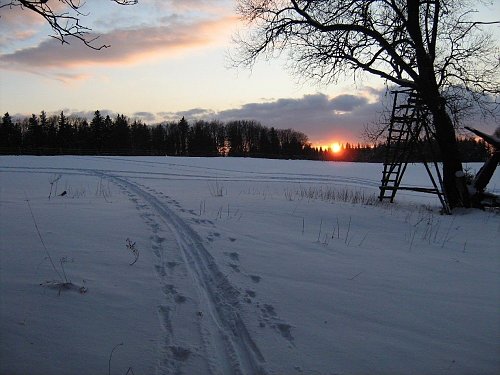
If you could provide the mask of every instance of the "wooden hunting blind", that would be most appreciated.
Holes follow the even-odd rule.
[[[434,149],[432,140],[435,139],[434,132],[431,126],[432,118],[427,107],[413,90],[392,91],[393,103],[387,134],[385,157],[379,197],[379,201],[388,200],[393,202],[398,190],[409,190],[437,195],[443,207],[444,213],[450,213],[450,208],[443,187],[442,175],[437,160],[437,154]],[[401,183],[408,164],[414,161],[423,163],[433,187],[406,186]]]

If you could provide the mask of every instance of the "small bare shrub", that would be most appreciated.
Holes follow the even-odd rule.
[[[105,185],[103,182],[103,177],[101,177],[97,185],[95,196],[96,194],[96,197],[102,197],[107,203],[111,202],[108,200],[111,196],[111,191],[109,183]]]
[[[293,201],[294,199],[294,195],[295,195],[292,190],[286,189],[285,188],[284,193],[285,199],[289,201]]]
[[[338,187],[302,187],[293,194],[300,199],[306,199],[310,200],[312,199],[326,201],[331,203],[336,202],[343,202],[356,204],[373,205],[377,202],[377,195],[373,193],[367,193],[363,190],[346,187],[336,188]],[[284,197],[288,200],[293,200],[293,196],[292,192],[287,190]]]
[[[228,193],[227,192],[222,184],[221,185],[217,179],[216,178],[215,182],[209,183],[208,184],[209,191],[212,197],[222,197],[224,194],[224,192]]]
[[[62,176],[61,174],[53,174],[53,175],[49,177],[50,190],[48,198],[50,200],[53,191],[54,189],[54,195],[58,194],[57,193],[57,185]],[[54,186],[55,184],[55,188]]]

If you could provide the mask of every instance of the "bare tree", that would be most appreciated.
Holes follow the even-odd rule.
[[[91,34],[91,29],[81,23],[82,18],[89,14],[82,12],[86,1],[78,0],[9,0],[7,1],[0,1],[0,10],[10,8],[18,7],[25,10],[34,12],[44,19],[50,26],[55,33],[50,36],[58,40],[63,44],[69,44],[70,38],[76,38],[92,49],[98,50],[109,47],[109,45],[96,45],[95,42],[98,36]],[[133,5],[138,3],[138,0],[110,0],[120,5]]]
[[[455,137],[452,109],[468,106],[461,99],[474,100],[485,108],[490,98],[497,106],[500,92],[499,74],[500,64],[498,43],[483,28],[489,23],[472,21],[474,2],[465,0],[238,0],[238,15],[250,25],[248,33],[236,37],[239,48],[235,63],[250,66],[261,56],[271,58],[287,51],[292,69],[299,77],[327,83],[335,82],[341,76],[352,75],[354,79],[361,73],[368,73],[380,77],[390,84],[415,90],[427,105],[433,117],[434,135],[443,156],[443,175],[445,191],[452,207],[470,205]]]

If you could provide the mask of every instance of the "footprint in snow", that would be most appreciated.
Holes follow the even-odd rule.
[[[157,244],[160,244],[164,242],[165,240],[165,238],[159,236],[155,234],[156,235],[151,236],[151,240]]]
[[[171,261],[169,261],[168,263],[167,261],[167,265],[170,269],[174,269],[177,265],[178,267],[179,263]]]
[[[234,261],[239,261],[239,254],[236,252],[232,252],[230,253],[226,252],[225,255],[229,256],[230,259]]]
[[[165,277],[167,273],[166,272],[164,267],[162,266],[156,265],[155,267],[156,271],[161,277]]]
[[[261,277],[256,275],[250,275],[251,280],[255,283],[259,283],[261,281]]]
[[[185,296],[178,294],[176,294],[174,298],[175,302],[178,303],[182,303],[186,302],[187,298]]]
[[[246,290],[246,294],[249,296],[253,298],[256,297],[256,292],[252,290]]]
[[[239,273],[241,272],[238,265],[230,263],[229,265],[235,272]]]
[[[177,294],[177,292],[173,284],[168,284],[163,287],[164,294]]]
[[[213,242],[215,240],[214,237],[218,238],[220,237],[220,233],[214,232],[210,233],[209,233],[207,237],[208,241]]]
[[[159,316],[160,314],[161,321],[165,329],[172,334],[173,331],[171,322],[170,317],[170,309],[168,306],[160,305],[158,310]]]
[[[284,338],[291,342],[295,340],[291,334],[291,328],[292,328],[289,324],[283,323],[277,323],[275,327],[280,333]]]
[[[174,296],[174,301],[177,303],[182,303],[186,302],[187,298],[178,292],[174,286],[175,285],[170,284],[166,284],[163,288],[163,291],[165,294]]]
[[[188,349],[178,346],[171,346],[170,349],[173,356],[175,360],[179,361],[184,362],[188,360],[190,355],[191,355],[191,351]]]
[[[261,309],[264,315],[265,316],[270,317],[268,316],[276,317],[277,315],[273,306],[268,304],[264,304],[264,308]]]

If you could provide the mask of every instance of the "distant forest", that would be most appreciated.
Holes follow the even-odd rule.
[[[97,110],[90,122],[83,118],[66,117],[63,112],[58,116],[47,116],[43,110],[39,116],[35,115],[20,119],[13,119],[7,112],[2,118],[0,126],[0,154],[60,155],[64,154],[81,155],[116,155],[228,156],[298,159],[373,162],[384,162],[385,147],[383,143],[373,145],[344,143],[340,152],[334,153],[329,149],[313,147],[305,134],[291,129],[278,129],[266,127],[255,121],[242,120],[225,122],[198,120],[190,124],[184,117],[177,122],[166,122],[154,125],[147,125],[139,120],[132,121],[122,114],[113,119],[108,115],[104,117]],[[459,145],[464,162],[483,161],[489,156],[491,149],[483,142],[468,138],[459,139]],[[440,159],[439,155],[431,156],[430,147],[426,145],[421,148],[426,159]],[[419,161],[423,157],[421,152],[415,154],[412,161]]]

